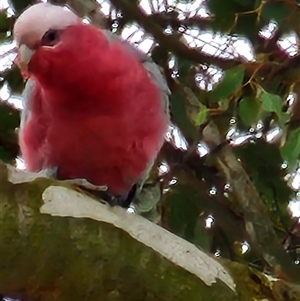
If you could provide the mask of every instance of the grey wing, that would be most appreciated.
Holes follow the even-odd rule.
[[[136,57],[144,66],[152,80],[153,80],[160,90],[161,94],[162,103],[165,108],[166,115],[169,115],[169,98],[170,92],[169,88],[160,68],[151,58],[151,57],[140,50],[127,41],[116,35],[115,35],[109,31],[105,30],[105,33],[110,41],[114,42],[115,41],[120,42],[124,45],[125,49]]]
[[[33,92],[35,86],[35,82],[33,80],[29,79],[26,83],[25,87],[22,94],[22,101],[23,109],[21,113],[20,129],[24,128],[24,127],[29,119],[30,119],[31,115],[30,102],[30,98]]]

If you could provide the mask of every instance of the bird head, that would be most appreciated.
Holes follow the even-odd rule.
[[[51,63],[51,58],[54,56],[64,47],[63,42],[66,29],[77,24],[81,24],[81,19],[72,11],[68,8],[64,6],[53,5],[49,3],[38,3],[28,8],[19,16],[14,25],[13,34],[18,48],[18,52],[16,62],[24,76],[29,77],[32,72],[33,75],[37,75],[42,71],[46,71]]]

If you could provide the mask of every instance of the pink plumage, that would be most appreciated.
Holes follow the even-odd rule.
[[[156,66],[146,56],[103,31],[91,25],[83,23],[72,12],[50,4],[37,4],[25,11],[15,23],[14,35],[21,51],[24,44],[31,51],[30,59],[27,63],[27,70],[24,70],[24,53],[19,53],[18,63],[30,79],[32,87],[27,96],[27,101],[19,136],[21,150],[28,170],[35,171],[50,167],[58,167],[58,176],[62,179],[84,178],[96,185],[107,185],[113,194],[120,195],[128,192],[132,186],[143,178],[160,150],[169,121],[167,105],[168,89]],[[60,16],[64,16],[63,9],[66,13],[63,24],[52,15],[60,11]],[[49,24],[40,26],[39,22],[43,22],[43,15]],[[43,14],[36,17],[34,24],[32,19],[36,13]],[[26,27],[29,23],[37,26]]]

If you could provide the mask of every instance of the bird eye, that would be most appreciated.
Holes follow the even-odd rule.
[[[59,39],[59,31],[51,29],[47,31],[42,38],[41,43],[44,46],[53,46],[58,43]]]

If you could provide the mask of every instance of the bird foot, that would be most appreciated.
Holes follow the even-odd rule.
[[[138,186],[134,185],[131,190],[123,195],[119,195],[117,196],[111,193],[107,187],[105,186],[99,186],[97,187],[103,187],[106,189],[104,190],[89,189],[87,186],[79,186],[82,187],[86,191],[95,197],[103,200],[108,203],[111,207],[118,206],[128,209],[130,205],[134,198],[137,187]]]
[[[109,201],[108,201],[111,206],[115,206],[117,205],[127,209],[129,207],[133,200],[135,196],[137,190],[137,186],[136,184],[132,186],[131,190],[127,193],[123,195],[116,196],[110,195],[111,197]]]

